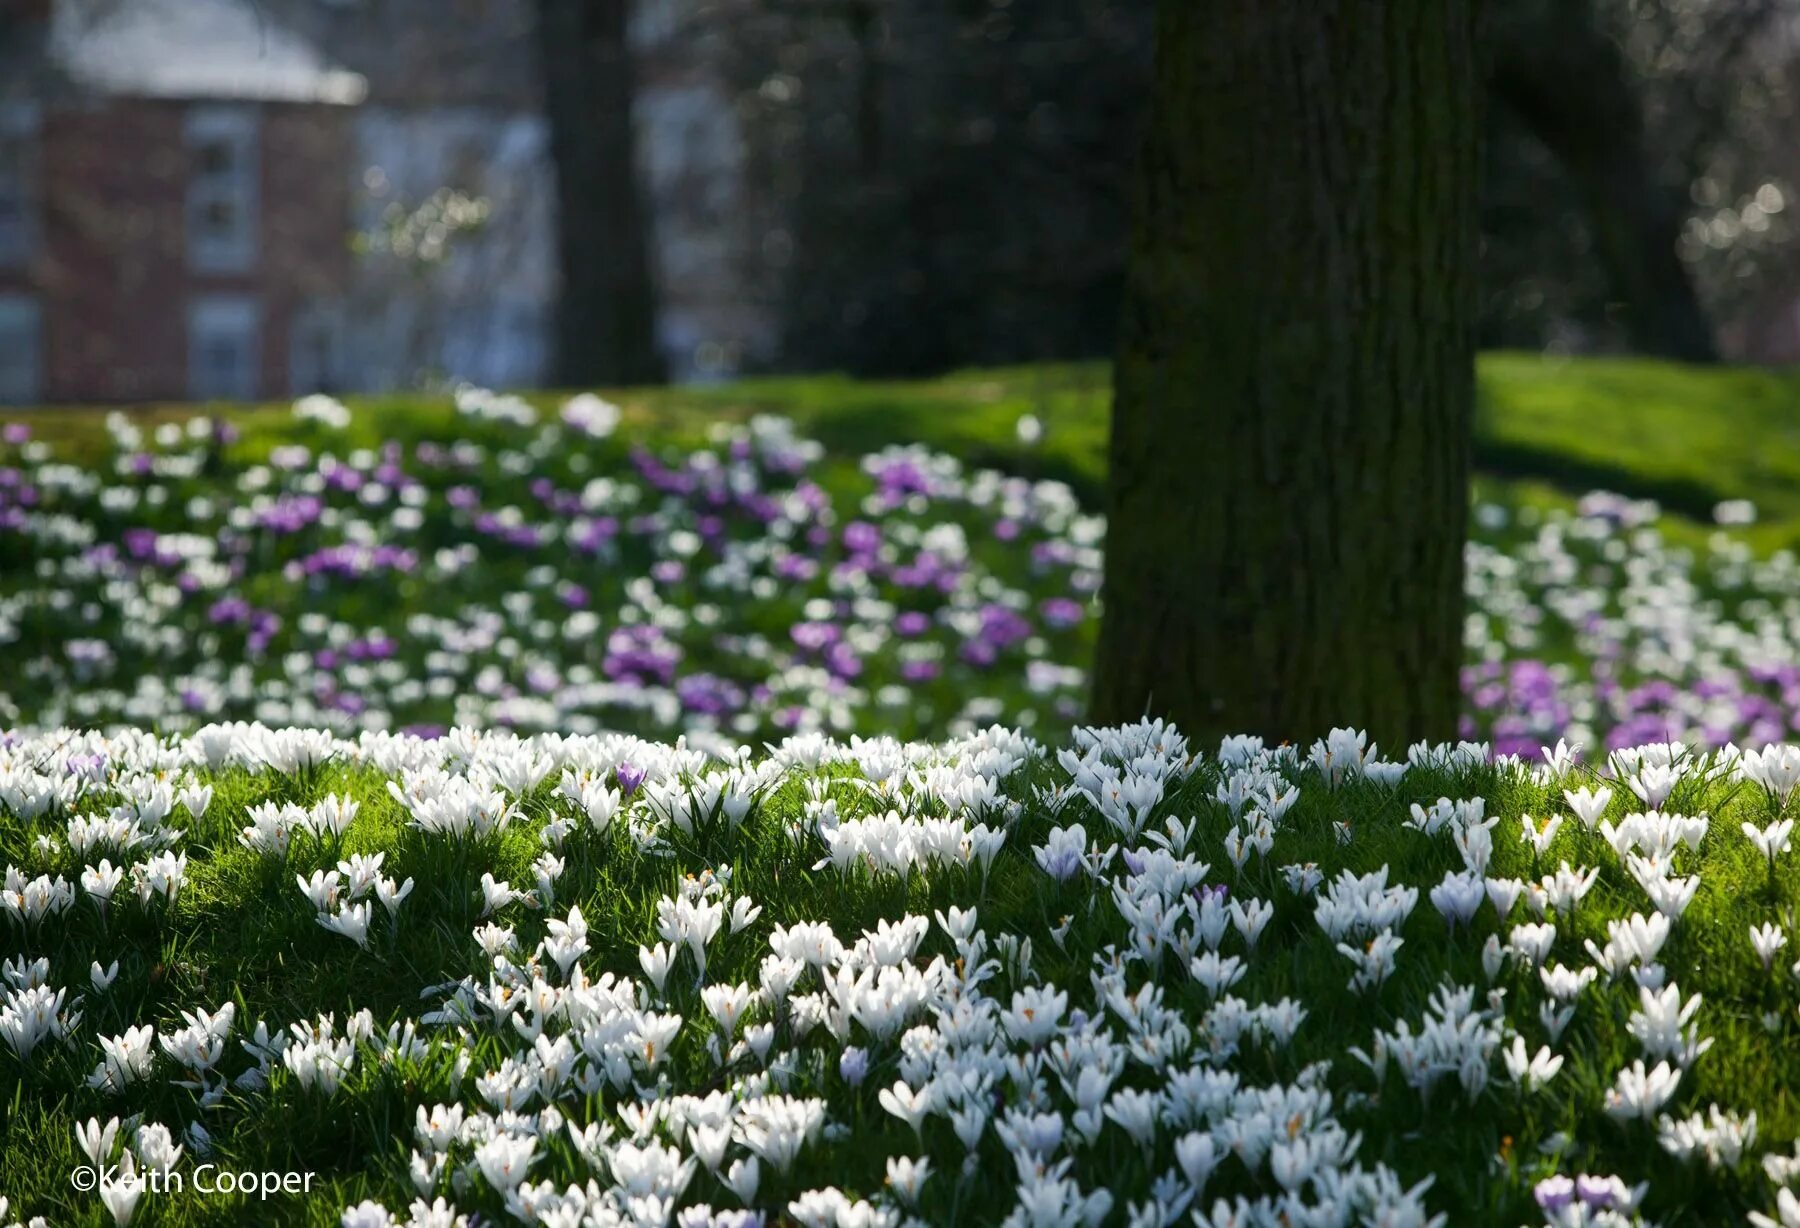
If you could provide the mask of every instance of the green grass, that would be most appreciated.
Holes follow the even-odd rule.
[[[1690,366],[1643,359],[1574,359],[1492,352],[1480,360],[1475,458],[1481,473],[1571,495],[1599,488],[1657,500],[1690,519],[1707,520],[1716,502],[1747,498],[1758,507],[1762,523],[1750,536],[1766,547],[1800,541],[1800,371]],[[617,392],[628,424],[663,442],[701,440],[714,422],[768,412],[784,414],[837,455],[856,457],[889,444],[918,442],[970,463],[1066,481],[1096,507],[1104,485],[1109,382],[1102,364],[1065,364],[958,372],[922,381],[862,381],[834,375],[754,378],[721,385]],[[358,411],[348,441],[372,446],[385,439],[441,438],[456,419],[443,397],[406,395],[350,399]],[[104,456],[103,409],[39,409],[18,415],[73,460]],[[253,440],[279,441],[287,430],[285,418],[234,405],[223,410]],[[1042,443],[1029,448],[1018,440],[1016,424],[1029,413],[1046,427]],[[189,407],[148,407],[131,411],[149,422],[184,419]],[[561,397],[545,392],[529,399],[551,408]]]
[[[1480,451],[1496,469],[1514,462],[1520,470],[1582,489],[1610,485],[1624,493],[1659,497],[1674,510],[1703,514],[1720,499],[1748,498],[1768,520],[1786,522],[1800,515],[1800,373],[1752,368],[1700,368],[1640,359],[1547,359],[1498,353],[1485,357],[1481,370]]]
[[[1520,843],[1520,815],[1559,812],[1558,791],[1509,772],[1414,771],[1394,795],[1364,784],[1331,791],[1315,774],[1291,769],[1303,792],[1270,857],[1235,875],[1221,848],[1231,823],[1214,797],[1211,765],[1166,798],[1157,816],[1197,819],[1194,856],[1213,865],[1207,880],[1274,903],[1277,915],[1235,993],[1254,1003],[1295,996],[1310,1012],[1290,1051],[1249,1045],[1235,1065],[1248,1084],[1292,1081],[1309,1061],[1330,1060],[1339,1117],[1367,1139],[1360,1158],[1392,1165],[1407,1184],[1435,1175],[1430,1206],[1451,1211],[1450,1225],[1515,1225],[1532,1219],[1531,1183],[1551,1173],[1612,1173],[1653,1183],[1649,1212],[1667,1224],[1722,1222],[1773,1200],[1754,1155],[1788,1148],[1800,1133],[1800,1027],[1789,947],[1766,973],[1749,950],[1749,926],[1773,921],[1796,943],[1800,889],[1792,875],[1770,876],[1737,827],[1774,817],[1761,793],[1725,782],[1684,784],[1666,809],[1713,816],[1698,852],[1677,852],[1677,873],[1699,875],[1701,890],[1664,950],[1672,981],[1705,999],[1697,1021],[1715,1045],[1686,1076],[1669,1111],[1682,1116],[1716,1105],[1759,1114],[1756,1153],[1717,1174],[1664,1156],[1648,1127],[1606,1119],[1600,1098],[1637,1049],[1625,1026],[1637,999],[1628,979],[1588,990],[1559,1051],[1567,1065],[1547,1090],[1527,1097],[1497,1083],[1467,1107],[1451,1078],[1423,1099],[1392,1072],[1380,1086],[1345,1050],[1422,1013],[1443,978],[1483,988],[1481,942],[1524,920],[1523,905],[1504,926],[1485,905],[1472,932],[1449,932],[1424,894],[1461,861],[1451,844],[1403,827],[1409,802],[1482,795],[1500,817],[1491,876],[1541,877],[1562,861],[1601,868],[1595,892],[1559,926],[1551,960],[1580,968],[1610,919],[1649,910],[1643,893],[1599,836],[1571,821],[1538,861]],[[102,1036],[139,1022],[178,1028],[181,1011],[237,1003],[240,1027],[371,1009],[378,1029],[419,1015],[421,988],[487,971],[473,941],[482,872],[528,885],[543,823],[567,807],[544,786],[523,802],[524,821],[504,835],[463,846],[414,831],[372,766],[340,762],[305,780],[234,769],[200,775],[218,790],[203,821],[181,821],[191,878],[173,907],[144,908],[122,898],[104,917],[85,898],[49,925],[23,930],[0,918],[0,955],[49,958],[51,984],[83,993],[88,962],[120,960],[120,979],[106,995],[87,993],[76,1046],[45,1048],[26,1066],[0,1044],[0,1191],[19,1212],[84,1226],[107,1222],[96,1198],[69,1190],[78,1122],[137,1112],[177,1129],[204,1119],[231,1167],[320,1174],[310,1201],[150,1196],[137,1224],[336,1223],[339,1208],[375,1195],[397,1209],[412,1196],[406,1173],[413,1110],[440,1101],[478,1102],[469,1085],[453,1086],[452,1051],[460,1045],[482,1073],[519,1047],[512,1032],[485,1026],[385,1067],[367,1050],[336,1099],[304,1091],[279,1067],[269,1093],[231,1091],[216,1109],[170,1083],[171,1062],[119,1099],[86,1088]],[[719,940],[710,979],[753,982],[773,924],[824,919],[847,941],[879,920],[977,904],[987,933],[1031,938],[1035,973],[1090,1009],[1092,956],[1130,938],[1106,887],[1053,884],[1030,858],[1054,822],[1105,825],[1087,808],[1053,819],[1038,791],[1065,778],[1053,761],[1039,761],[1005,782],[1020,814],[990,875],[960,868],[892,875],[818,869],[824,846],[801,822],[809,772],[784,779],[736,835],[673,839],[669,857],[646,856],[618,830],[572,834],[552,914],[579,903],[592,929],[586,973],[638,977],[637,946],[655,941],[655,903],[690,876],[728,868],[733,888],[766,910],[748,933]],[[1664,529],[1693,545],[1714,502],[1750,498],[1763,514],[1750,539],[1765,547],[1800,541],[1800,375],[1490,354],[1481,363],[1478,491],[1514,502],[1549,507],[1596,486],[1659,499],[1696,522]],[[977,464],[1065,480],[1092,502],[1104,483],[1106,376],[1096,365],[966,372],[910,384],[799,377],[621,394],[627,427],[664,444],[698,443],[721,421],[778,411],[827,445],[838,473],[887,443],[919,442]],[[928,1224],[994,1224],[1010,1209],[1013,1166],[990,1132],[974,1178],[960,1176],[961,1148],[939,1117],[919,1141],[875,1101],[898,1074],[896,1045],[876,1043],[869,1082],[853,1090],[836,1075],[836,1043],[783,1031],[777,1044],[799,1062],[795,1093],[821,1095],[850,1136],[813,1144],[791,1178],[766,1173],[762,1205],[775,1209],[811,1185],[882,1197],[884,1156],[930,1154],[938,1167],[919,1213]],[[1383,867],[1420,890],[1394,980],[1366,999],[1345,991],[1349,968],[1272,867],[1310,860],[1331,874]],[[384,852],[386,873],[418,882],[394,932],[378,909],[369,951],[319,928],[292,880],[354,852]],[[287,863],[270,863],[237,843],[247,808],[266,798],[307,803],[334,789],[363,805],[341,848],[299,838]],[[462,426],[441,397],[362,398],[342,447],[453,436]],[[1166,1130],[1151,1164],[1111,1125],[1075,1171],[1084,1188],[1113,1187],[1122,1207],[1170,1163]],[[677,972],[667,1006],[686,1018],[669,1071],[675,1091],[723,1084],[704,1049],[709,1029],[691,973]],[[91,857],[35,851],[35,838],[62,835],[65,813],[24,821],[0,804],[0,863],[75,879]],[[67,459],[97,461],[109,452],[98,410],[40,410],[24,416]],[[1545,993],[1533,970],[1512,966],[1500,978],[1506,1018],[1534,1050],[1548,1039],[1535,1011]],[[292,437],[288,415],[231,407],[252,456]],[[1153,974],[1190,1023],[1206,1017],[1207,996],[1172,963]],[[827,788],[848,817],[885,808],[837,771]],[[1269,1179],[1228,1163],[1206,1195],[1266,1192]],[[544,914],[515,904],[502,911],[526,951],[545,933]],[[587,1175],[565,1142],[532,1175],[565,1183]],[[562,1101],[576,1120],[620,1120],[614,1096]],[[703,1171],[687,1199],[737,1204]],[[493,1215],[500,1202],[479,1183],[458,1204]],[[1045,425],[1043,443],[1027,448],[1015,427],[1027,412]],[[1025,978],[1006,970],[986,990],[1004,1005]],[[955,958],[943,932],[933,929],[920,954]],[[78,808],[101,815],[116,798],[102,789]],[[1539,1149],[1561,1131],[1571,1144],[1560,1160]],[[176,421],[189,409],[144,410],[146,421]],[[1156,1077],[1136,1069],[1125,1083],[1154,1088]],[[226,1069],[243,1067],[234,1037]],[[1617,797],[1610,818],[1637,807]]]

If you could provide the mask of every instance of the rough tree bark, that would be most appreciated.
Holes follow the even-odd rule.
[[[1092,716],[1105,723],[1163,714],[1203,741],[1231,731],[1302,740],[1343,724],[1365,727],[1385,745],[1456,733],[1475,314],[1478,122],[1475,0],[1213,0],[1160,0],[1151,113],[1141,165],[1112,423],[1104,606]]]
[[[1684,187],[1661,180],[1646,149],[1642,108],[1621,50],[1598,24],[1591,4],[1557,0],[1517,0],[1498,9],[1493,22],[1491,81],[1494,94],[1558,160],[1582,200],[1596,254],[1613,295],[1620,303],[1631,347],[1642,353],[1695,362],[1717,360],[1712,328],[1677,249],[1687,212]]]
[[[635,137],[632,119],[633,63],[627,34],[631,0],[536,0],[551,152],[557,179],[560,286],[555,334],[554,376],[564,386],[660,383],[666,374],[656,339],[656,298],[650,258],[650,229],[638,182]]]

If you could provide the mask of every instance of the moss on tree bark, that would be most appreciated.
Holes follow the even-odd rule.
[[[1163,714],[1204,740],[1235,730],[1301,740],[1348,722],[1387,742],[1454,735],[1459,703],[1463,547],[1472,400],[1480,77],[1475,50],[1475,0],[1214,0],[1161,0],[1152,111],[1145,142],[1115,384],[1104,609],[1092,707],[1099,722]]]

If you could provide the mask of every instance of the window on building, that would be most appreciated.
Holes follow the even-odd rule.
[[[201,297],[190,304],[188,316],[188,393],[193,400],[242,400],[255,398],[259,393],[260,335],[260,312],[256,301],[247,297],[222,295]]]
[[[35,203],[38,138],[38,111],[29,104],[0,104],[0,268],[19,268],[29,261],[34,243]]]
[[[345,390],[343,318],[341,311],[334,303],[308,303],[295,314],[290,340],[289,361],[290,392],[296,396],[318,393],[337,393]]]
[[[27,295],[0,295],[0,404],[33,404],[41,399],[42,346],[40,309],[36,301]]]
[[[258,198],[258,121],[254,110],[223,107],[195,107],[187,113],[186,138],[190,156],[187,196],[187,224],[189,265],[197,271],[226,273],[247,271],[255,264]]]

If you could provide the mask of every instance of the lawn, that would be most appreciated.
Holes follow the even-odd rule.
[[[1481,366],[1477,462],[1490,473],[1523,476],[1560,484],[1566,491],[1599,488],[1660,501],[1665,507],[1704,521],[1721,500],[1744,499],[1754,503],[1763,522],[1777,526],[1768,539],[1794,545],[1800,538],[1792,524],[1800,512],[1800,373],[1752,368],[1700,368],[1640,359],[1554,360],[1525,355],[1486,355]]]
[[[1339,1225],[1800,1223],[1800,973],[1791,833],[1800,752],[1778,746],[1800,730],[1800,383],[1784,374],[1487,357],[1468,559],[1464,745],[1372,748],[1350,730],[1312,747],[1187,746],[1169,729],[1079,730],[1103,558],[1104,372],[1084,366],[965,373],[917,384],[783,378],[600,398],[485,394],[244,408],[29,412],[0,430],[0,767],[0,1224],[386,1224]]]
[[[1777,530],[1764,536],[1773,544],[1800,541],[1789,522],[1800,516],[1800,373],[1752,368],[1699,368],[1645,359],[1562,359],[1511,353],[1483,354],[1478,373],[1477,466],[1483,473],[1577,493],[1600,488],[1659,502],[1693,519],[1708,520],[1717,502],[1747,498]],[[720,385],[608,393],[623,409],[626,429],[665,444],[701,443],[715,423],[769,413],[786,417],[836,455],[854,457],[894,443],[918,443],[970,464],[1064,481],[1095,508],[1104,482],[1109,376],[1097,363],[963,371],[923,381],[861,381],[839,376],[753,378]],[[390,438],[408,442],[454,429],[456,418],[446,397],[391,396],[353,399],[358,419],[345,441],[370,447]],[[102,409],[46,409],[9,414],[72,458],[93,462],[108,451]],[[246,445],[273,446],[287,430],[283,406],[225,408],[222,413],[246,432]],[[132,411],[138,422],[185,420],[193,408],[169,405]],[[1034,446],[1020,440],[1016,424],[1027,415],[1043,425],[1042,440]],[[562,402],[556,393],[527,396],[545,410]]]
[[[0,613],[0,722],[191,730],[214,719],[430,733],[456,725],[762,741],[804,731],[934,738],[1001,722],[1055,737],[1083,710],[1105,531],[1096,509],[1105,431],[1102,371],[1076,366],[968,373],[913,385],[796,378],[622,395],[619,405],[555,396],[380,399],[305,415],[282,408],[25,414],[0,445]],[[1626,363],[1561,364],[1498,355],[1484,364],[1482,455],[1504,455],[1507,475],[1480,478],[1469,555],[1465,734],[1525,754],[1565,736],[1596,747],[1681,737],[1704,745],[1769,743],[1800,727],[1800,620],[1792,491],[1775,375]],[[1627,431],[1632,413],[1663,379],[1710,391],[1686,411],[1658,401],[1659,430]],[[1573,422],[1626,441],[1600,470]],[[1756,524],[1709,524],[1717,505],[1755,509]],[[1675,498],[1672,511],[1633,497],[1649,491]],[[1716,458],[1702,491],[1694,457]],[[1546,409],[1554,388],[1566,390],[1560,416]]]

